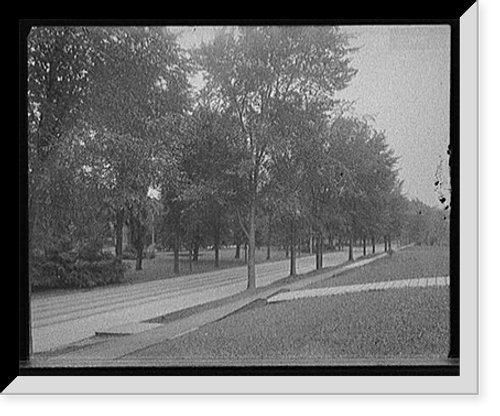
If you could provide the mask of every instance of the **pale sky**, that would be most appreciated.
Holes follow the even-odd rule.
[[[400,179],[404,180],[404,190],[408,197],[417,198],[432,206],[437,206],[439,195],[435,188],[436,170],[440,163],[446,167],[448,163],[447,148],[449,143],[450,47],[450,27],[446,25],[434,25],[378,26],[343,26],[342,30],[357,35],[350,45],[362,47],[352,57],[352,66],[358,70],[358,74],[344,91],[338,93],[338,97],[355,101],[353,113],[374,116],[374,128],[386,132],[387,142],[399,158],[398,166]],[[180,42],[183,47],[188,48],[212,37],[213,27],[178,27],[171,30],[181,33]]]
[[[349,86],[338,97],[356,101],[355,110],[357,114],[370,114],[375,116],[375,127],[386,132],[387,142],[399,158],[399,177],[405,181],[404,189],[409,197],[417,198],[430,205],[439,205],[438,196],[434,186],[436,170],[441,160],[446,167],[448,163],[447,149],[449,144],[450,125],[449,121],[450,103],[450,27],[446,25],[420,26],[354,26],[342,28],[348,33],[357,33],[357,39],[352,42],[353,46],[363,46],[353,57],[352,66],[360,70]]]

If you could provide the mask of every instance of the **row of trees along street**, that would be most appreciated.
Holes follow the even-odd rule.
[[[442,217],[445,212],[405,198],[396,168],[397,159],[387,145],[385,133],[374,128],[369,119],[350,115],[349,104],[338,100],[335,93],[347,87],[357,73],[351,65],[350,37],[335,27],[248,27],[220,29],[210,41],[188,51],[181,48],[176,37],[165,27],[34,27],[27,42],[29,226],[30,283],[49,286],[47,274],[55,281],[81,286],[119,281],[123,273],[123,229],[127,226],[136,259],[136,268],[140,270],[146,249],[152,242],[174,250],[174,271],[179,272],[179,252],[186,248],[195,262],[201,247],[213,246],[215,253],[214,267],[218,267],[220,246],[234,244],[236,257],[246,246],[249,290],[256,288],[255,256],[256,246],[276,246],[286,247],[289,252],[291,275],[296,273],[297,250],[315,250],[317,269],[322,267],[324,245],[346,244],[350,260],[355,239],[366,247],[383,240],[389,249],[395,238],[406,242],[439,243],[439,236],[433,236],[429,218]],[[204,84],[196,89],[190,81],[197,74],[203,74]],[[102,247],[110,241],[115,247],[113,255],[103,256]],[[101,274],[97,264],[107,268]]]

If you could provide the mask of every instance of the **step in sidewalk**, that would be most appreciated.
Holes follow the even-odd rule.
[[[149,323],[145,322],[133,322],[108,328],[101,330],[96,331],[95,333],[97,336],[102,335],[125,335],[136,334],[144,332],[149,330],[156,329],[162,326],[162,324]]]

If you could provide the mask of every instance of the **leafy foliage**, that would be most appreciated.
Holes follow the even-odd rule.
[[[48,260],[36,259],[32,268],[32,283],[34,288],[39,290],[55,288],[90,288],[117,282],[121,280],[127,265],[118,263],[114,258],[110,259],[94,260],[92,261],[72,258],[67,255],[60,255],[59,257]]]
[[[277,160],[271,161],[273,154],[290,155],[290,145],[286,139],[296,134],[287,135],[287,123],[282,121],[291,118],[296,110],[308,105],[323,113],[334,104],[334,92],[346,87],[356,72],[350,67],[348,39],[338,28],[326,27],[311,28],[301,27],[244,27],[236,29],[220,31],[211,43],[203,45],[194,55],[197,62],[204,71],[207,83],[203,94],[222,111],[228,113],[236,119],[239,130],[239,146],[244,157],[239,166],[240,178],[243,183],[238,189],[246,189],[247,215],[237,212],[249,244],[248,283],[249,288],[255,287],[255,267],[254,263],[257,207],[263,198],[262,192],[270,178],[269,167],[272,162],[279,164]],[[291,130],[296,132],[294,122]],[[302,144],[307,145],[307,141],[302,139]]]
[[[248,243],[249,288],[255,285],[255,246],[265,240],[294,248],[306,237],[315,237],[319,257],[324,236],[361,237],[417,233],[424,240],[422,228],[402,192],[402,184],[398,181],[395,156],[387,145],[385,133],[377,131],[366,120],[347,115],[335,93],[347,87],[357,72],[351,65],[350,37],[336,27],[226,27],[188,56],[168,29],[154,27],[34,28],[28,41],[28,89],[30,216],[30,249],[33,259],[35,281],[48,285],[76,286],[80,287],[109,282],[120,276],[123,227],[128,226],[133,253],[138,269],[150,234],[156,233],[163,246],[174,248],[177,258],[182,247],[197,251],[200,246],[213,245],[216,251],[223,242]],[[80,254],[67,260],[68,254],[92,245],[97,254],[105,244],[115,244],[117,265],[112,265],[113,259],[88,259]],[[205,87],[195,96],[188,80],[195,70],[203,72]]]

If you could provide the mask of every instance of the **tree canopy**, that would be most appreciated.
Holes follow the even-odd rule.
[[[210,40],[187,52],[167,27],[34,27],[28,38],[28,157],[30,228],[30,256],[52,249],[73,250],[92,244],[96,249],[112,242],[117,262],[122,262],[124,228],[131,230],[130,242],[138,260],[136,266],[140,270],[143,251],[150,241],[172,248],[176,254],[175,272],[179,272],[179,252],[186,247],[195,262],[200,246],[213,246],[216,253],[214,266],[218,266],[218,251],[223,242],[248,245],[248,290],[256,287],[255,250],[262,242],[278,244],[290,250],[290,274],[296,274],[295,258],[306,238],[311,252],[314,242],[318,268],[322,267],[324,239],[348,241],[352,247],[354,239],[413,236],[421,241],[432,241],[428,228],[435,215],[427,215],[426,226],[415,213],[417,204],[404,197],[397,170],[397,158],[388,146],[385,132],[377,131],[367,119],[352,115],[336,95],[350,84],[358,71],[350,64],[356,49],[350,46],[350,37],[336,26],[244,27],[219,29]],[[198,93],[193,89],[189,78],[196,73],[202,74],[206,83]]]

